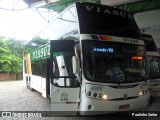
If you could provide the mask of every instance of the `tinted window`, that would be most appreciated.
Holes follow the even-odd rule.
[[[160,76],[160,57],[156,56],[148,56],[150,65],[150,77],[153,78],[159,78]]]
[[[33,61],[31,62],[32,74],[34,75],[41,76],[45,76],[46,74],[46,60],[39,60],[37,61]]]
[[[144,46],[142,46],[134,44],[135,45],[120,43],[108,42],[104,42],[85,40],[86,41],[82,41],[83,53],[83,61],[84,59],[83,67],[84,75],[87,80],[89,80],[99,82],[119,83],[127,83],[143,81],[147,79],[148,79],[148,72],[146,64],[145,55],[145,50]]]

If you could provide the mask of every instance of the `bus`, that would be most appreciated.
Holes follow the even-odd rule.
[[[160,54],[157,47],[155,42],[154,41],[152,36],[148,34],[141,34],[141,39],[145,41],[144,42],[146,46],[147,56],[149,64],[149,73],[151,86],[159,85],[160,83]]]
[[[44,31],[38,35],[43,38],[47,37],[50,41],[49,43],[34,50],[27,54],[24,58],[24,80],[26,84],[30,89],[34,89],[42,93],[42,96],[51,98],[51,111],[64,111],[56,114],[67,114],[94,115],[105,114],[109,112],[115,112],[135,110],[139,110],[144,108],[148,105],[150,98],[149,67],[148,69],[147,62],[146,51],[144,41],[140,39],[141,34],[132,14],[114,7],[98,4],[82,2],[83,3],[77,2],[70,6],[58,15]],[[113,67],[117,65],[119,68],[120,72],[114,72],[118,69]],[[108,67],[111,67],[111,71],[107,72]]]

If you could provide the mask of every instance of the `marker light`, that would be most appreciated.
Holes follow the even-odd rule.
[[[112,37],[111,36],[107,36],[101,35],[98,37],[102,40],[112,40]]]
[[[107,99],[107,95],[103,95],[103,99]]]
[[[142,56],[134,56],[133,55],[132,60],[142,60],[143,59]]]

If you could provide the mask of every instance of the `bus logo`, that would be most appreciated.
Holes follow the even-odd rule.
[[[138,44],[141,43],[137,40],[136,39],[124,38],[124,42],[129,43]]]
[[[61,96],[61,101],[68,101],[68,94],[67,93],[63,93]]]
[[[90,89],[90,90],[95,91],[102,91],[103,87],[101,86],[92,86]]]
[[[109,6],[108,8],[104,8],[103,6],[103,8],[94,6],[90,6],[86,5],[85,7],[87,11],[91,12],[92,11],[96,11],[94,12],[99,13],[113,15],[117,16],[117,15],[122,17],[126,17],[130,19],[133,19],[132,15],[128,13],[114,9],[109,9]]]

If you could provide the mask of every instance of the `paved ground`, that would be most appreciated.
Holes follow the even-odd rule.
[[[152,98],[151,96],[152,100],[151,99],[152,103],[150,104],[153,104],[149,106],[147,110],[150,111],[159,111],[160,113],[160,84],[159,86],[155,86],[151,87],[151,92]]]
[[[3,81],[1,82],[0,83],[0,111],[50,111],[50,100],[48,99],[43,98],[40,93],[35,91],[33,92],[27,89],[28,88],[24,85],[23,81]],[[114,118],[104,117],[63,117],[53,117],[47,118],[49,117],[41,118],[10,118],[0,117],[0,120],[24,120],[22,119],[29,120],[95,120],[99,119],[106,120],[106,119],[107,118],[107,120],[121,120],[122,118],[120,117]],[[143,110],[146,111],[160,111],[160,86],[154,86],[156,87],[152,87],[152,98],[151,105],[145,109]],[[152,118],[142,118],[136,117],[138,118],[131,118],[129,119],[132,120],[146,120],[146,119],[150,120],[154,119],[155,120],[159,120],[160,118],[156,117]],[[113,116],[116,116],[118,114],[113,114]],[[125,120],[128,120],[129,118],[125,118]],[[124,118],[122,119],[124,120]]]
[[[43,98],[40,93],[35,91],[33,92],[32,92],[24,85],[22,81],[10,81],[6,82],[0,82],[0,95],[4,98],[0,100],[0,106],[1,104],[0,111],[4,110],[2,111],[50,111],[50,100],[48,99]]]

